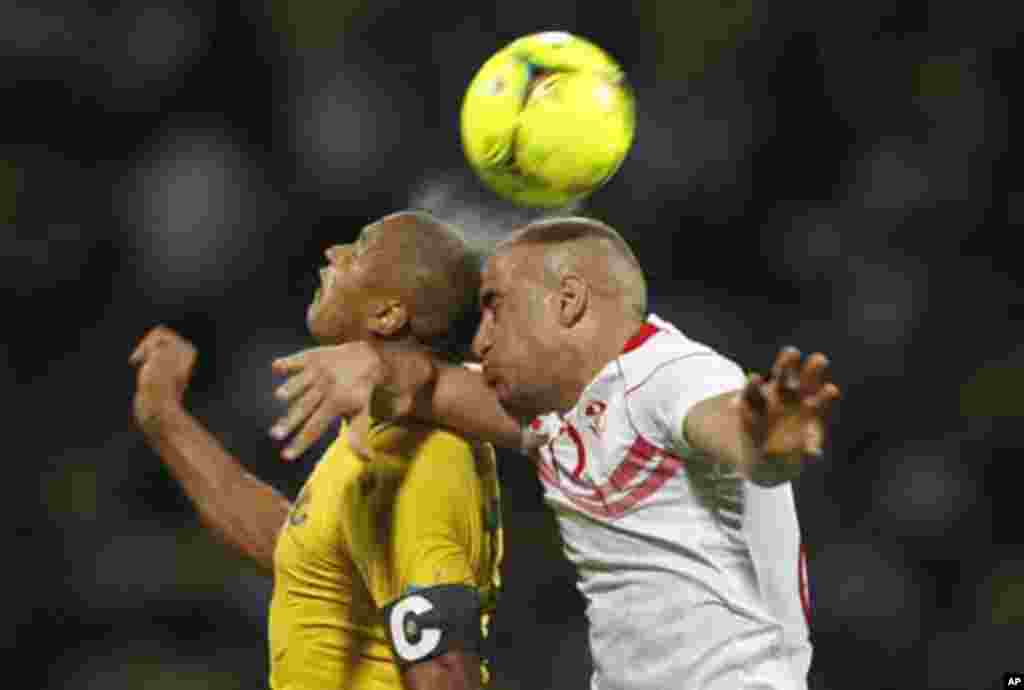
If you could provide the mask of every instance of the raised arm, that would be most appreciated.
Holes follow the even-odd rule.
[[[839,387],[827,381],[828,359],[818,352],[804,360],[796,348],[785,348],[779,353],[768,379],[756,374],[750,377],[745,387],[708,398],[694,405],[684,419],[682,432],[685,443],[722,462],[734,466],[743,474],[759,485],[770,486],[793,479],[800,473],[804,458],[820,456],[825,438],[825,422],[830,405],[840,396]]]
[[[134,406],[135,419],[150,445],[185,490],[203,522],[218,539],[254,561],[270,573],[273,569],[273,554],[279,530],[287,515],[291,503],[272,487],[251,475],[183,406],[183,395],[191,376],[197,355],[193,345],[168,328],[158,326],[145,336],[129,359],[138,369]]]
[[[521,425],[503,410],[494,393],[478,372],[441,362],[423,348],[364,342],[356,342],[336,346],[312,348],[274,362],[274,372],[289,376],[275,394],[289,405],[288,413],[274,425],[270,434],[281,441],[294,434],[282,454],[287,461],[296,459],[323,435],[338,417],[355,418],[367,414],[377,419],[413,418],[426,423],[449,428],[476,439],[515,449],[524,448]]]

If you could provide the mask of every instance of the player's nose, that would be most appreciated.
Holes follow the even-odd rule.
[[[482,361],[485,359],[492,345],[486,318],[481,322],[472,342],[472,351],[475,356]]]
[[[346,249],[348,245],[339,244],[329,247],[325,252],[325,256],[329,263],[335,263],[341,256],[341,255]]]

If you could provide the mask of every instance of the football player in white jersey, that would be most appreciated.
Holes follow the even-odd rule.
[[[804,689],[811,656],[805,569],[791,484],[807,456],[821,455],[827,412],[840,390],[828,380],[828,359],[819,352],[805,359],[793,347],[780,351],[769,376],[744,376],[740,367],[647,311],[645,277],[632,251],[617,232],[596,220],[564,217],[530,224],[500,244],[485,268],[480,297],[483,319],[473,345],[483,364],[481,373],[442,365],[424,353],[358,344],[303,352],[275,363],[276,371],[292,375],[277,392],[291,407],[271,433],[281,439],[298,430],[284,454],[293,458],[312,443],[337,415],[350,416],[372,405],[374,415],[410,415],[527,452],[533,460],[548,503],[555,511],[568,558],[575,564],[587,606],[596,690],[736,690],[749,688]]]

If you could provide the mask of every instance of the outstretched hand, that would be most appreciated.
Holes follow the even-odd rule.
[[[805,456],[820,457],[825,440],[825,424],[830,407],[840,396],[840,389],[829,381],[829,359],[821,353],[815,353],[804,359],[798,349],[789,346],[779,352],[768,378],[752,373],[740,395],[734,399],[748,433],[766,462],[779,461],[798,469]]]
[[[288,405],[288,412],[274,424],[269,433],[278,441],[293,436],[281,455],[287,461],[295,460],[325,434],[332,423],[339,418],[352,418],[368,412],[372,398],[384,377],[383,361],[375,350],[365,342],[353,342],[341,345],[310,348],[274,361],[272,365],[274,372],[289,377],[275,392],[275,396]]]
[[[332,423],[341,417],[352,420],[348,438],[356,451],[360,452],[370,420],[394,420],[411,415],[415,398],[426,390],[436,374],[432,359],[426,350],[398,343],[376,343],[357,341],[334,346],[311,348],[273,362],[273,371],[289,377],[276,391],[276,396],[288,404],[288,412],[272,426],[270,433],[277,441],[293,436],[281,456],[288,461],[296,459],[326,433]]]

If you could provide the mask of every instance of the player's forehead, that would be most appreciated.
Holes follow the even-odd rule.
[[[488,291],[496,291],[504,293],[513,291],[531,278],[531,267],[535,265],[531,260],[533,248],[525,245],[508,245],[501,247],[489,257],[484,266],[481,276],[481,292]]]
[[[365,253],[372,256],[384,255],[383,261],[395,261],[393,255],[403,243],[404,233],[407,229],[408,223],[406,219],[396,214],[372,222],[361,228],[357,233],[354,242],[357,247],[362,247]]]
[[[385,240],[390,236],[394,236],[399,224],[393,219],[386,217],[372,222],[360,228],[357,233],[356,240],[367,244],[378,243]]]

